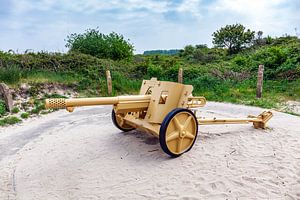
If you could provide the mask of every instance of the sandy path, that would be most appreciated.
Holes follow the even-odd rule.
[[[40,119],[26,122],[20,126],[11,127],[0,130],[0,199],[18,199],[22,200],[45,199],[150,199],[300,199],[300,118],[295,116],[276,112],[274,118],[269,122],[270,130],[254,130],[251,125],[230,125],[200,126],[198,140],[191,151],[176,159],[171,159],[163,153],[156,139],[146,134],[135,131],[127,133],[122,133],[112,125],[110,118],[111,106],[92,108],[80,108],[71,114],[61,111],[51,114]],[[246,116],[250,114],[258,114],[263,110],[258,108],[219,103],[210,103],[198,114],[206,116],[229,117]]]

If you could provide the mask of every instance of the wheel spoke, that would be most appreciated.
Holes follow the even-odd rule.
[[[124,125],[123,124],[123,120],[122,116],[118,115],[116,115],[116,118],[120,126]]]
[[[181,138],[180,137],[177,143],[177,152],[180,153],[182,146],[183,139]]]
[[[194,139],[196,137],[188,131],[186,131],[186,135],[185,136],[190,139]]]
[[[179,132],[178,131],[174,131],[168,136],[167,137],[166,141],[168,142],[178,138],[179,136]]]
[[[182,128],[182,126],[176,116],[173,118],[173,120],[176,128],[179,132]]]
[[[183,130],[185,130],[187,128],[191,121],[192,117],[193,116],[189,116],[185,122],[183,126]]]

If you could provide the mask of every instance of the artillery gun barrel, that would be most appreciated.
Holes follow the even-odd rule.
[[[81,106],[85,106],[106,105],[113,105],[121,103],[149,103],[151,98],[151,95],[134,95],[130,96],[125,96],[109,97],[89,98],[78,98],[68,99],[60,98],[46,99],[45,106],[47,109],[52,108],[71,108]]]

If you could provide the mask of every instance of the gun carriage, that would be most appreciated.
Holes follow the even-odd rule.
[[[66,108],[69,112],[73,111],[75,107],[82,106],[109,105],[113,105],[112,114],[112,123],[118,128],[123,131],[130,131],[136,129],[146,132],[158,137],[162,150],[169,155],[173,157],[177,157],[190,150],[193,146],[196,140],[198,132],[198,125],[221,124],[230,124],[253,123],[254,128],[265,128],[267,122],[272,116],[271,111],[266,111],[257,116],[248,116],[247,118],[231,119],[205,119],[196,117],[196,112],[193,108],[203,107],[206,103],[205,97],[194,97],[192,94],[193,86],[173,82],[159,81],[154,77],[150,80],[143,80],[139,95],[111,97],[85,98],[63,99],[64,98],[50,99],[46,99],[46,108]]]

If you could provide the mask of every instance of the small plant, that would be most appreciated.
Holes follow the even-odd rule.
[[[5,115],[6,113],[6,106],[4,102],[5,101],[0,101],[0,117]]]
[[[11,125],[21,122],[22,120],[17,117],[13,116],[9,116],[11,117],[7,117],[5,118],[0,120],[0,126]]]
[[[13,113],[19,113],[19,111],[20,111],[18,107],[14,107],[11,111]]]
[[[39,85],[35,85],[31,87],[30,86],[29,93],[32,97],[36,97],[38,94],[40,90]]]
[[[21,114],[21,118],[26,119],[28,118],[30,114],[26,112],[25,112]]]
[[[32,114],[39,114],[40,110],[36,108],[33,109],[29,112]]]

